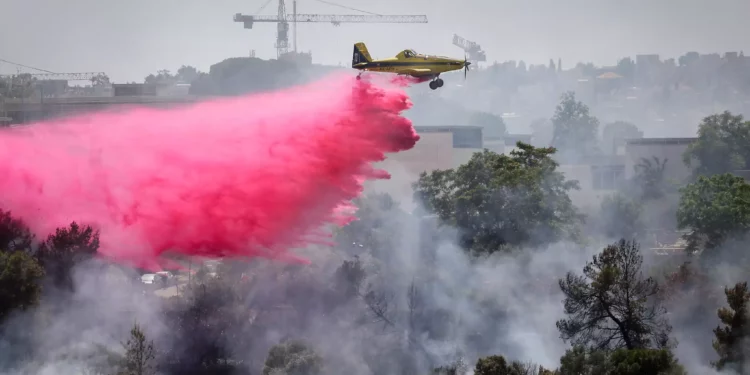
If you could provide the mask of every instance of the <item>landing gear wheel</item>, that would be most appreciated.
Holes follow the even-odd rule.
[[[357,75],[356,78],[357,80],[361,80],[361,75]]]
[[[437,87],[442,87],[444,83],[444,81],[443,80],[438,78],[435,82]]]
[[[436,81],[432,81],[429,83],[429,87],[433,90],[435,90],[439,87]]]

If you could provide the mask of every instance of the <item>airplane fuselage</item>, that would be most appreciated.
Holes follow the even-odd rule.
[[[450,71],[459,70],[464,68],[464,61],[447,58],[428,56],[423,57],[407,58],[400,59],[398,58],[390,58],[360,63],[354,66],[355,69],[367,71],[393,73],[418,77],[432,77]]]
[[[395,57],[383,59],[372,59],[364,43],[360,42],[354,45],[352,60],[352,68],[363,71],[381,72],[402,75],[407,75],[418,78],[421,82],[432,79],[429,86],[433,90],[443,86],[443,80],[439,78],[441,73],[463,69],[468,70],[469,62],[446,57],[419,54],[414,51],[409,49],[401,51]]]

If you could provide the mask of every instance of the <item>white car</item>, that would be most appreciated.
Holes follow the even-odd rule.
[[[154,284],[157,275],[152,273],[150,274],[145,274],[141,276],[141,279],[142,283],[147,284]]]
[[[149,285],[155,284],[160,282],[165,283],[170,277],[168,273],[166,274],[163,272],[156,272],[158,273],[154,273],[146,274],[142,275],[141,278],[142,283]]]

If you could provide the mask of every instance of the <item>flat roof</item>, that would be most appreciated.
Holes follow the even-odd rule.
[[[689,144],[694,142],[699,138],[695,137],[686,137],[684,138],[649,138],[627,139],[626,142],[629,145],[640,145],[663,144]]]
[[[445,126],[414,126],[415,130],[419,133],[443,133],[448,132],[453,133],[454,131],[477,130],[482,130],[483,128],[482,126],[462,125],[447,125]]]

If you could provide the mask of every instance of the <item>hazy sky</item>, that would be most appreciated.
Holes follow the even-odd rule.
[[[611,66],[622,56],[656,52],[665,57],[676,57],[687,51],[716,52],[743,50],[750,54],[750,22],[750,0],[363,0],[332,0],[337,3],[379,14],[426,14],[429,24],[342,24],[337,27],[330,24],[301,24],[298,29],[298,48],[303,51],[312,51],[314,63],[350,64],[352,43],[364,40],[374,57],[388,57],[407,47],[421,52],[462,57],[464,52],[451,44],[454,33],[479,43],[487,53],[488,61],[523,60],[529,63],[546,63],[551,59],[562,58],[564,67],[582,60]],[[234,13],[254,14],[267,0],[0,0],[0,58],[58,72],[104,71],[115,81],[140,81],[149,73],[165,68],[174,71],[182,64],[193,65],[206,72],[211,65],[228,57],[247,56],[252,48],[258,57],[275,58],[275,24],[262,22],[249,31],[231,20]],[[298,0],[298,13],[351,14],[357,13],[314,0]],[[272,0],[261,14],[275,15],[278,0]],[[0,73],[16,73],[16,67],[0,62]],[[290,11],[292,0],[286,0]]]

